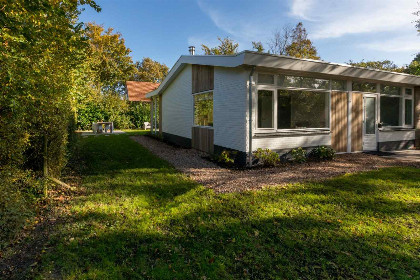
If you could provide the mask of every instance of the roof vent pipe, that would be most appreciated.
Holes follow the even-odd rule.
[[[195,46],[189,46],[189,54],[191,55],[195,55]]]

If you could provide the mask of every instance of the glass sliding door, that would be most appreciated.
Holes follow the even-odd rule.
[[[377,136],[376,138],[377,130],[376,124],[377,112],[377,100],[376,96],[372,95],[364,95],[364,127],[363,146],[363,150],[368,151],[377,150]]]

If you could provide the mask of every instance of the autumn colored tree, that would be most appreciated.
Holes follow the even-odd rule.
[[[383,70],[387,71],[400,72],[404,72],[405,68],[404,67],[400,67],[394,63],[395,62],[389,60],[377,61],[365,61],[363,60],[359,62],[355,62],[351,60],[350,61],[346,63],[353,66],[354,66],[366,68],[371,69]]]
[[[258,42],[254,41],[253,40],[252,45],[253,49],[256,50],[256,51],[261,53],[265,51],[263,50],[265,50],[263,45],[259,40]]]
[[[163,81],[163,79],[167,76],[169,69],[165,64],[162,64],[157,61],[155,61],[150,58],[146,57],[140,62],[136,61],[135,66],[137,70],[131,80],[138,81],[159,83]]]
[[[215,47],[211,48],[203,44],[201,45],[205,55],[233,55],[238,53],[238,50],[239,44],[235,42],[227,37],[223,39],[222,40],[219,36],[218,39],[220,41],[220,45]]]
[[[131,50],[125,46],[125,41],[120,33],[116,32],[111,28],[105,30],[103,26],[92,23],[87,23],[87,36],[89,40],[90,50],[88,63],[90,70],[90,81],[92,86],[98,93],[103,92],[123,93],[125,81],[129,79],[137,71],[130,55]]]
[[[308,35],[306,30],[303,26],[302,22],[299,22],[293,30],[291,36],[292,41],[285,49],[288,56],[296,57],[297,58],[319,59],[321,58],[317,55],[317,51],[315,47],[310,39],[308,39]]]

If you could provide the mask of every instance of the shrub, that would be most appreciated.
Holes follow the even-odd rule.
[[[320,160],[332,160],[335,156],[335,150],[330,147],[324,146],[320,146],[314,149],[309,153],[309,157],[313,159]]]
[[[263,166],[273,166],[277,165],[280,161],[280,159],[279,155],[275,152],[274,152],[269,149],[264,149],[258,148],[257,151],[254,152],[254,157],[260,161],[262,162]]]
[[[307,161],[307,155],[305,150],[301,147],[300,147],[296,149],[293,149],[291,152],[292,161],[299,163],[303,163]]]
[[[232,158],[233,152],[230,152],[225,150],[217,157],[217,161],[220,163],[228,165],[233,165],[234,163],[234,159]]]

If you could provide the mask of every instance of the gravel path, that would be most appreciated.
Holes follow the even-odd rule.
[[[396,166],[412,166],[420,168],[420,162],[405,162],[390,158],[386,158],[364,153],[337,155],[333,161],[319,162],[311,162],[297,165],[293,164],[286,164],[278,167],[268,168],[259,168],[247,170],[232,170],[221,167],[203,158],[206,154],[200,152],[192,149],[185,149],[172,146],[147,136],[131,136],[130,138],[148,149],[161,158],[171,163],[174,167],[204,186],[211,188],[220,193],[253,190],[261,189],[268,186],[278,185],[315,180],[320,180],[348,173],[372,170],[385,167]]]

